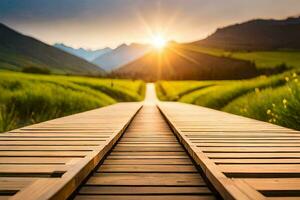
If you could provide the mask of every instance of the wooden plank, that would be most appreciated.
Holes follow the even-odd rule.
[[[154,152],[152,151],[159,152],[183,152],[183,149],[180,147],[171,147],[157,146],[153,147],[145,146],[117,146],[114,150],[114,152],[137,152],[135,151],[142,152]]]
[[[211,195],[205,196],[206,195],[201,196],[193,195],[195,196],[187,195],[165,195],[161,196],[153,195],[100,195],[102,196],[96,195],[80,195],[76,196],[75,200],[100,200],[98,199],[105,200],[113,200],[117,199],[122,200],[142,200],[140,199],[147,200],[187,200],[185,199],[194,200],[212,200],[217,199],[213,196],[209,196]]]
[[[212,159],[214,163],[219,164],[300,164],[300,159],[229,159],[225,158],[227,159]]]
[[[207,157],[216,159],[219,158],[242,158],[240,159],[249,158],[261,159],[270,158],[286,159],[293,158],[300,158],[300,153],[275,153],[271,152],[273,153],[206,153]]]
[[[59,145],[51,146],[32,146],[26,145],[28,146],[0,146],[0,152],[3,151],[91,151],[95,150],[99,148],[99,146],[57,146]]]
[[[197,171],[193,165],[143,165],[139,164],[131,165],[107,165],[103,164],[97,171],[98,172],[117,172],[121,173],[130,172],[169,172],[187,173],[192,172],[197,172]]]
[[[109,158],[105,160],[103,164],[117,165],[136,164],[142,164],[144,165],[149,164],[168,165],[191,165],[192,163],[190,159],[189,158],[175,159],[137,159],[109,159]]]
[[[134,185],[156,186],[154,185],[161,186],[174,186],[178,185],[183,186],[205,186],[206,184],[201,177],[197,174],[189,174],[181,173],[183,174],[173,173],[118,173],[96,173],[87,181],[87,185],[129,185],[136,186]]]
[[[261,179],[253,178],[251,179],[243,179],[244,181],[253,187],[257,190],[263,191],[264,190],[275,190],[279,191],[290,190],[300,190],[300,179],[298,178],[269,178]]]
[[[0,165],[3,164],[15,164],[13,165],[20,164],[57,164],[55,165],[61,164],[65,164],[75,159],[77,162],[79,158],[70,158],[62,157],[64,158],[58,157],[54,157],[56,158],[51,157],[47,158],[43,157],[0,157]]]
[[[300,165],[298,164],[257,164],[237,165],[239,164],[233,165],[228,165],[230,164],[226,165],[218,165],[221,171],[225,173],[280,173],[299,174],[300,177]]]
[[[14,178],[4,177],[0,177],[0,190],[20,190],[30,184],[34,181],[38,179],[36,178]]]
[[[206,187],[153,187],[148,187],[150,186],[142,187],[136,187],[122,186],[124,187],[116,186],[85,186],[80,189],[79,194],[92,195],[100,195],[98,194],[105,195],[109,195],[113,194],[116,195],[133,194],[154,195],[152,194],[161,195],[167,195],[165,194],[173,195],[177,194],[178,195],[188,195],[186,194],[192,195],[190,194],[197,195],[212,195],[212,193],[210,189]]]
[[[181,151],[183,152],[176,152],[174,151],[170,152],[158,151],[142,152],[134,152],[128,151],[130,152],[113,152],[109,155],[114,156],[184,156],[186,155],[185,152]],[[1,151],[0,154],[1,156]]]
[[[109,155],[108,158],[111,159],[119,159],[117,160],[123,159],[127,159],[125,160],[130,159],[183,159],[187,157],[184,155],[174,156],[172,155],[168,156],[170,155],[160,156],[155,156],[149,155],[151,156],[145,155],[139,155],[127,156],[123,156],[125,155],[119,156]]]

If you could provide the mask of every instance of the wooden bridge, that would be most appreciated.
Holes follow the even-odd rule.
[[[171,102],[160,102],[156,99],[153,85],[148,85],[146,100],[141,103],[122,103],[26,127],[6,133],[0,135],[0,199],[40,200],[47,199],[74,199],[78,200],[95,199],[109,200],[113,199],[128,200],[152,199],[157,200],[178,200],[243,199],[247,200],[254,199],[300,199],[300,136],[299,132],[266,123],[196,106]]]

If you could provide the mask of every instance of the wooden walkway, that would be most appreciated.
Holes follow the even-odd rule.
[[[79,190],[74,200],[80,200],[99,199],[110,200],[114,199],[127,200],[153,199],[158,200],[183,200],[187,199],[194,200],[210,200],[215,198],[203,179],[186,153],[179,143],[156,107],[157,106],[144,106],[135,118],[119,142],[105,160],[103,164],[98,167],[93,174]]]
[[[165,116],[182,143],[196,162],[202,169],[206,176],[223,197],[225,199],[271,199],[277,200],[290,199],[300,199],[300,132],[258,121],[209,109],[196,106],[178,103],[159,103],[159,107]]]
[[[6,133],[0,135],[0,199],[27,199],[31,200],[58,199],[64,199],[68,198],[77,200],[88,199],[134,199],[174,200],[189,199],[193,200],[210,199],[243,199],[247,200],[262,199],[268,200],[295,199],[300,199],[300,136],[299,132],[266,123],[196,106],[171,102],[160,102],[156,99],[153,85],[148,85],[146,100],[142,103],[123,103],[30,126]]]
[[[0,199],[18,199],[22,200],[39,199],[67,199],[95,167],[104,156],[112,147],[128,125],[131,120],[140,108],[142,104],[134,103],[121,103],[115,105],[46,122],[12,131],[9,133],[0,134]]]

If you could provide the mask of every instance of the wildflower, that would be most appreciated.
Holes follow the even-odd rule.
[[[289,77],[285,77],[286,82],[290,81],[289,80]]]
[[[282,102],[283,102],[284,108],[287,108],[287,100],[284,98]]]
[[[272,107],[275,108],[277,106],[273,103],[272,102]]]
[[[295,81],[293,82],[296,82],[297,84],[298,80],[297,78],[293,80]]]
[[[258,93],[260,92],[260,89],[259,88],[255,88],[255,92]]]
[[[287,104],[287,100],[284,98],[282,102],[284,103],[282,104]]]
[[[269,108],[267,111],[268,116],[269,115],[271,114],[271,110]]]
[[[294,72],[292,76],[295,77],[297,77],[297,74]]]

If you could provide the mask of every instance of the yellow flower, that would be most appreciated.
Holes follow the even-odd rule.
[[[289,77],[285,77],[285,79],[288,83],[289,80]]]
[[[284,103],[282,104],[287,104],[287,100],[284,98],[282,102]]]
[[[258,93],[260,92],[260,89],[259,88],[255,88],[255,92]]]
[[[267,111],[268,116],[270,113],[271,115],[271,110],[269,108]]]
[[[297,78],[293,80],[295,81],[293,82],[296,82],[297,84],[298,80]]]
[[[273,103],[272,102],[272,107],[276,107],[277,106]]]
[[[297,74],[294,72],[292,76],[295,77],[297,77]]]

